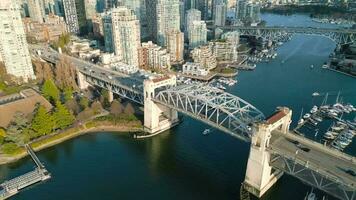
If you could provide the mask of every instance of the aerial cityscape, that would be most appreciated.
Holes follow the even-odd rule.
[[[0,0],[0,200],[59,200],[84,199],[88,200],[147,199],[172,199],[311,200],[356,200],[356,82],[356,0]]]

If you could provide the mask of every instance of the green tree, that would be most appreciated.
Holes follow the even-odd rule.
[[[6,132],[5,129],[1,128],[0,129],[0,144],[2,144],[6,136]]]
[[[16,112],[14,117],[10,124],[7,128],[6,137],[5,136],[5,141],[10,141],[15,143],[19,145],[23,145],[26,142],[23,134],[23,130],[27,128],[28,128],[29,125],[28,120],[24,114],[25,113],[17,112]]]
[[[88,108],[89,104],[89,102],[88,98],[84,97],[81,98],[79,103],[83,111],[84,110],[87,108]]]
[[[31,126],[32,130],[39,136],[44,135],[51,133],[54,127],[54,121],[52,115],[48,112],[44,106],[39,106],[35,115],[32,121]]]
[[[63,91],[64,102],[66,102],[72,99],[73,99],[73,89],[70,87],[66,87]]]
[[[75,118],[71,112],[62,104],[58,101],[56,103],[56,108],[54,113],[53,114],[53,118],[55,123],[55,127],[61,129],[63,129],[69,126],[70,125],[72,125],[75,119]]]
[[[45,98],[53,102],[59,100],[60,93],[58,89],[52,80],[51,81],[50,79],[45,81],[42,87],[42,92]]]

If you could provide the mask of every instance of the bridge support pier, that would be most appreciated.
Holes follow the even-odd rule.
[[[108,90],[108,101],[111,103],[114,99],[113,93],[112,90]]]
[[[144,130],[150,134],[155,135],[159,133],[169,129],[177,124],[178,124],[178,115],[177,111],[168,107],[158,104],[154,100],[155,94],[155,90],[160,87],[172,86],[176,85],[176,76],[171,76],[169,77],[165,77],[163,78],[150,80],[150,79],[144,81]]]
[[[79,89],[84,90],[82,89],[87,89],[89,85],[90,84],[86,81],[85,77],[81,72],[77,71],[77,80],[79,88]]]
[[[252,138],[249,157],[247,165],[247,169],[244,184],[245,189],[254,195],[260,197],[264,195],[277,181],[283,174],[283,172],[279,170],[273,170],[269,164],[271,156],[268,150],[272,131],[275,130],[285,133],[289,130],[289,126],[291,122],[291,118],[292,112],[287,108],[280,108],[276,113],[266,120],[266,122],[260,123],[255,126],[256,132]]]

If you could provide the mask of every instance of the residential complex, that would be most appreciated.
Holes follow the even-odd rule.
[[[63,0],[63,6],[64,14],[67,26],[69,32],[75,34],[79,34],[80,29],[79,28],[79,23],[77,13],[76,5],[75,0]]]
[[[190,24],[189,29],[188,36],[189,44],[189,48],[193,49],[194,48],[204,44],[207,42],[207,30],[206,23],[203,21],[194,21]]]
[[[140,65],[141,68],[146,69],[165,69],[169,70],[170,68],[170,56],[166,49],[163,48],[155,44],[151,41],[144,43],[142,43],[142,46],[139,51]]]

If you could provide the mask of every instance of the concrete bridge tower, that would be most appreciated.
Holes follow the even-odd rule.
[[[283,172],[276,170],[272,170],[272,168],[269,164],[271,155],[267,150],[269,146],[270,140],[272,135],[272,131],[277,131],[281,132],[285,134],[289,131],[289,127],[291,122],[292,111],[286,107],[282,107],[265,121],[257,124],[254,127],[256,131],[252,138],[249,157],[248,161],[244,184],[245,189],[256,196],[260,197],[267,192],[270,187],[283,175]]]
[[[164,131],[169,129],[174,126],[178,123],[178,114],[176,110],[170,108],[156,103],[154,100],[156,90],[162,87],[172,86],[176,86],[176,76],[167,76],[153,79],[148,79],[144,81],[144,127],[145,131],[151,134],[157,134]]]
[[[86,80],[85,75],[83,75],[78,69],[77,72],[77,80],[79,89],[83,90],[84,89],[88,88],[89,84]]]

